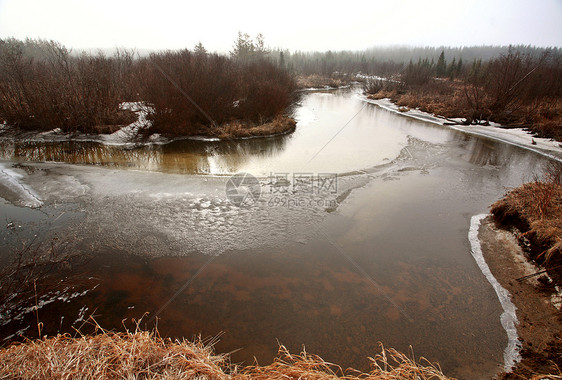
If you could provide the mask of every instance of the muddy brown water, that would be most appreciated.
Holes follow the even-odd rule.
[[[281,343],[295,353],[303,349],[321,355],[325,360],[365,370],[369,369],[368,357],[380,352],[379,343],[438,362],[447,374],[467,379],[488,378],[503,367],[503,351],[508,341],[499,319],[502,310],[493,290],[472,259],[467,235],[471,216],[483,212],[510,187],[518,185],[538,171],[546,159],[516,147],[466,135],[442,127],[397,115],[373,105],[365,105],[351,91],[307,94],[297,112],[300,122],[295,134],[267,139],[224,142],[180,141],[168,145],[127,148],[84,143],[43,143],[13,144],[3,151],[2,159],[23,164],[22,180],[46,202],[42,209],[51,220],[63,213],[73,215],[75,222],[49,225],[72,239],[73,247],[93,256],[90,261],[74,269],[77,286],[68,292],[90,291],[67,301],[50,302],[39,310],[48,335],[82,326],[81,316],[93,315],[105,328],[120,329],[124,318],[143,318],[142,326],[153,327],[156,315],[160,334],[172,337],[220,337],[216,347],[219,352],[232,352],[233,362],[269,364]],[[270,192],[268,173],[339,173],[337,194],[290,193],[304,202],[289,204],[270,202],[281,195]],[[254,173],[263,185],[260,202],[246,208],[234,208],[223,195],[227,174],[239,171]],[[45,216],[18,214],[14,205],[2,204],[8,217],[39,226]],[[11,335],[34,319],[29,313],[19,321],[2,325],[3,336]],[[338,198],[337,207],[326,207],[328,201]]]

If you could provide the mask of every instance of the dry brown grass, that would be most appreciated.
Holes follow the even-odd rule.
[[[449,118],[463,118],[470,122],[477,121],[494,121],[509,127],[520,127],[529,129],[540,137],[552,138],[562,142],[562,100],[558,97],[547,96],[532,100],[521,99],[518,103],[517,107],[513,106],[509,111],[495,112],[490,111],[492,98],[481,89],[478,110],[474,109],[475,105],[474,94],[479,91],[463,80],[445,80],[433,79],[422,85],[400,87],[391,82],[386,82],[382,89],[372,86],[379,91],[372,93],[367,91],[369,98],[374,99],[390,98],[396,105],[414,109]],[[472,94],[470,102],[467,94]]]
[[[334,364],[326,362],[318,356],[309,354],[304,351],[298,355],[291,354],[283,345],[279,349],[278,355],[273,364],[264,367],[254,366],[244,368],[241,373],[233,378],[248,379],[340,379],[352,380],[359,379],[373,380],[377,379],[384,380],[414,379],[419,380],[430,380],[451,379],[442,373],[439,367],[422,358],[420,360],[424,365],[405,355],[393,349],[384,349],[381,344],[381,353],[370,359],[373,370],[369,373],[364,373],[351,369],[344,370],[340,367]]]
[[[117,333],[106,331],[96,325],[98,329],[98,334],[74,337],[63,335],[15,344],[0,350],[0,379],[158,379],[340,379],[420,379],[448,379],[437,366],[421,359],[424,364],[394,350],[381,348],[381,353],[370,359],[373,370],[369,373],[362,373],[352,369],[342,370],[339,366],[326,362],[316,355],[310,355],[304,351],[298,355],[291,354],[285,347],[280,346],[278,356],[272,364],[265,366],[257,365],[242,367],[231,364],[227,355],[215,355],[212,345],[205,345],[201,340],[194,342],[164,339],[156,332],[141,331],[138,327],[134,332]]]
[[[407,89],[397,86],[386,86],[381,90],[374,94],[370,94],[368,98],[375,99],[389,98],[398,106],[416,109],[433,114],[450,118],[463,116],[469,113],[462,90],[462,85],[457,81],[440,81],[434,80],[422,86],[411,86]]]
[[[511,191],[502,199],[492,205],[491,211],[497,221],[503,224],[516,225],[522,232],[522,237],[527,237],[538,251],[534,253],[535,258],[541,262],[557,261],[562,260],[562,187],[560,181],[559,168],[554,171],[547,171],[546,178],[542,180],[536,179],[532,182],[523,185]]]
[[[314,74],[309,75],[300,75],[296,77],[296,84],[298,88],[318,88],[331,87],[335,88],[343,86],[350,84],[351,80],[349,77],[337,77],[326,75]]]
[[[148,332],[138,331],[134,333],[114,333],[106,332],[93,336],[83,336],[76,338],[64,335],[13,345],[0,351],[0,378],[23,379],[60,379],[93,378],[99,379],[134,378],[156,379],[165,378],[183,379],[200,378],[227,378],[221,368],[224,366],[224,357],[213,355],[211,348],[199,342],[170,342]]]
[[[293,132],[296,127],[296,121],[293,119],[283,115],[278,115],[275,119],[270,122],[258,125],[254,125],[237,121],[226,123],[211,130],[209,130],[209,134],[223,139],[229,139],[264,136],[270,136]]]

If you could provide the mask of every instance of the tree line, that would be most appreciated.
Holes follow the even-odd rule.
[[[535,118],[528,116],[532,113],[556,118],[561,91],[561,51],[557,48],[540,48],[529,46],[498,46],[422,48],[398,47],[374,48],[361,51],[294,52],[267,47],[262,34],[252,38],[247,34],[239,33],[229,54],[209,53],[200,42],[191,49],[154,52],[141,56],[129,50],[116,49],[112,55],[73,52],[56,41],[0,39],[0,120],[23,129],[45,130],[58,127],[66,131],[102,132],[113,130],[105,127],[127,124],[134,116],[118,107],[125,101],[144,103],[152,126],[149,132],[189,135],[204,132],[208,128],[234,121],[242,121],[250,125],[266,123],[285,111],[294,100],[295,77],[314,74],[329,77],[340,73],[385,77],[388,81],[369,80],[366,85],[368,92],[374,93],[384,89],[397,93],[436,93],[445,97],[454,93],[459,100],[455,109],[470,120],[494,119],[499,122],[531,123]]]

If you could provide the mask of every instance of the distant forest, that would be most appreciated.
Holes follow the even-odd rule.
[[[560,55],[562,51],[558,48],[545,48],[520,45],[515,46],[483,46],[461,47],[376,47],[360,51],[294,52],[278,49],[270,51],[271,57],[292,72],[305,75],[316,74],[330,75],[335,72],[348,73],[359,73],[387,77],[404,70],[410,62],[416,63],[426,61],[432,66],[437,63],[442,52],[448,62],[462,62],[466,65],[478,60],[484,63],[501,55],[507,54],[510,50],[534,57],[539,57],[547,51],[554,55]]]
[[[468,65],[476,61],[483,63],[506,54],[510,51],[516,51],[527,56],[538,58],[547,52],[552,56],[562,56],[562,50],[557,47],[538,47],[527,45],[450,47],[445,46],[435,47],[424,47],[402,46],[374,47],[358,51],[341,51],[311,52],[295,51],[279,48],[267,48],[263,36],[259,33],[254,40],[247,34],[239,33],[231,52],[227,53],[213,53],[219,55],[231,55],[240,53],[240,47],[246,47],[248,51],[241,53],[252,54],[252,49],[261,52],[260,58],[265,58],[294,74],[301,75],[310,75],[314,74],[331,75],[336,72],[351,74],[359,73],[387,77],[405,70],[410,62],[416,64],[424,61],[432,66],[436,65],[442,52],[448,63],[453,61]],[[156,51],[116,48],[110,49],[72,50],[71,55],[96,55],[100,53],[111,57],[117,51],[127,50],[140,58],[165,51]],[[34,40],[19,41],[8,37],[5,42],[15,43],[21,47],[25,56],[42,59],[46,55],[41,44]],[[193,51],[207,51],[202,44],[198,43],[192,48],[186,48]]]

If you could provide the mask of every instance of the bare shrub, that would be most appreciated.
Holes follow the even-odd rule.
[[[290,105],[295,87],[293,78],[284,70],[266,60],[242,61],[214,54],[197,55],[187,50],[176,52],[166,52],[154,54],[139,63],[139,76],[143,78],[141,85],[141,96],[153,107],[149,117],[154,122],[150,132],[189,135],[196,134],[219,125],[237,120],[258,124],[269,122],[282,112]]]
[[[384,80],[380,79],[367,79],[363,85],[363,89],[365,93],[370,94],[376,94],[381,91],[382,91],[385,86]]]
[[[150,106],[151,132],[188,135],[201,132],[211,127],[236,120],[257,124],[271,121],[291,104],[295,85],[292,76],[266,58],[268,51],[263,44],[263,38],[259,37],[249,53],[243,56],[242,51],[229,57],[208,53],[200,47],[195,53],[188,50],[156,53],[147,58],[135,59],[132,51],[118,50],[111,58],[101,54],[73,56],[63,45],[53,41],[33,40],[0,40],[0,119],[18,128],[32,130],[48,130],[58,127],[68,132],[80,131],[97,133],[116,130],[110,126],[127,124],[135,120],[134,114],[120,110],[119,105],[125,101],[146,101]]]
[[[58,127],[66,131],[94,131],[95,126],[114,123],[131,123],[131,116],[119,111],[119,104],[126,100],[127,95],[131,96],[130,85],[130,76],[133,63],[132,53],[121,51],[113,57],[106,57],[100,54],[92,56],[84,55],[77,57],[71,56],[70,51],[56,41],[30,40],[23,41],[11,40],[0,40],[0,118],[9,124],[23,129],[46,130]],[[24,51],[31,50],[36,53],[32,56],[26,55]]]
[[[411,61],[404,71],[403,76],[402,74],[403,82],[408,86],[422,86],[428,83],[432,77],[432,71],[431,67],[427,64],[423,62],[418,62],[418,64],[413,64]]]

